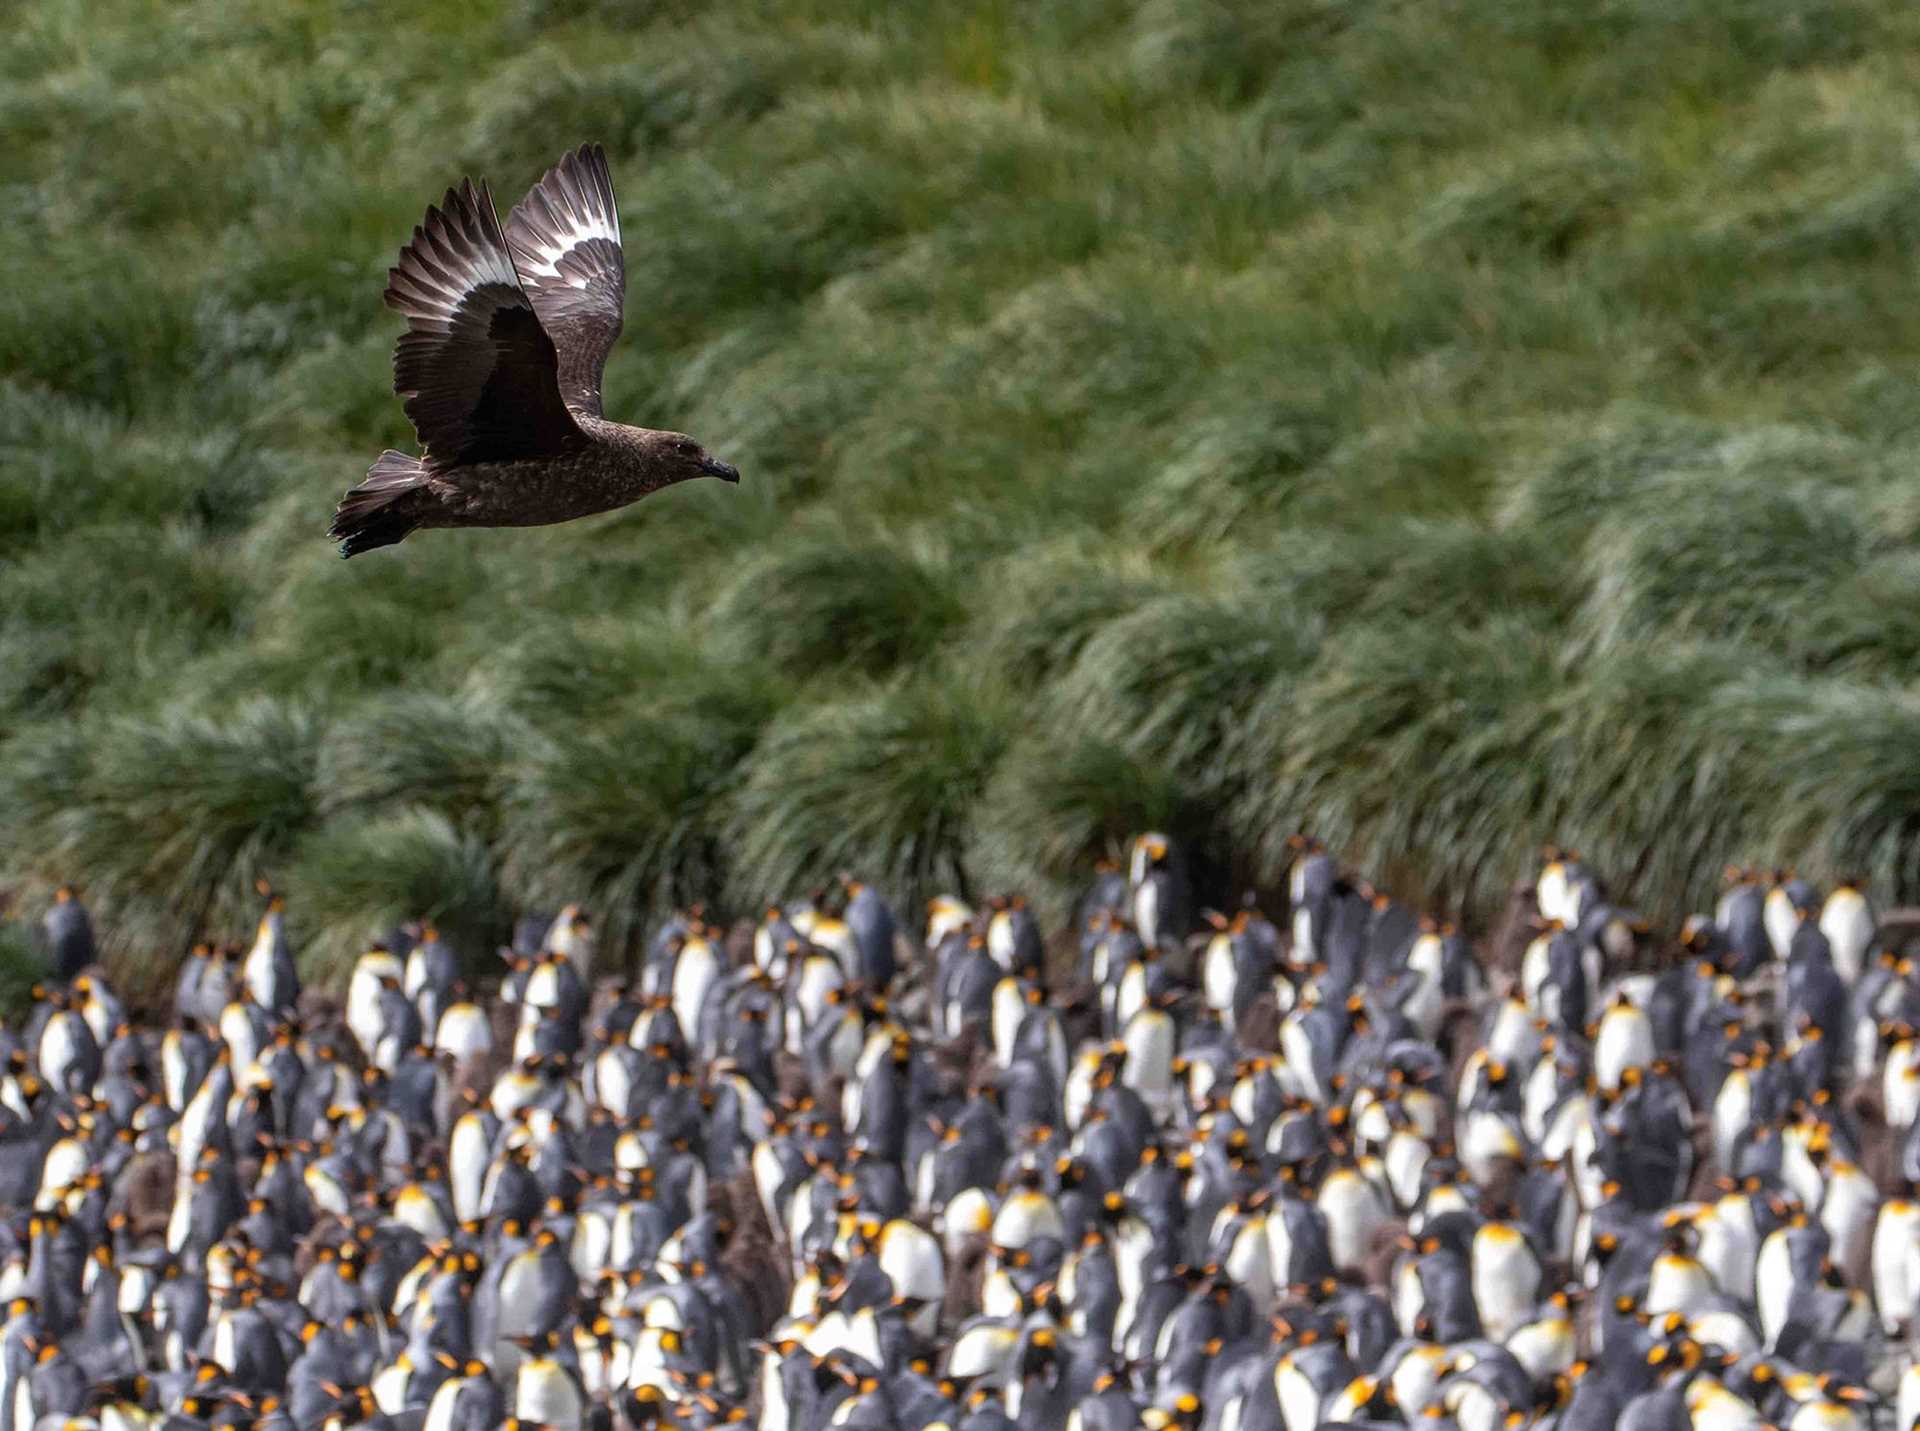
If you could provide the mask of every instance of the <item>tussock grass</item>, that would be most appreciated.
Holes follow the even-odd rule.
[[[1220,833],[1218,811],[1182,780],[1180,772],[1120,743],[1095,736],[1042,729],[1022,735],[1010,748],[987,789],[979,809],[968,869],[987,889],[1023,890],[1053,919],[1063,918],[1094,859],[1124,857],[1130,837],[1145,829],[1163,830],[1193,844]]]
[[[34,1002],[31,992],[46,972],[44,960],[34,948],[31,935],[26,924],[10,919],[0,919],[0,1018],[10,1022],[23,1021],[30,1017]]]
[[[0,568],[0,710],[29,715],[77,709],[97,688],[132,693],[199,656],[230,643],[244,628],[244,585],[228,567],[205,559],[191,532],[178,522],[158,527],[104,522],[78,530],[57,541],[39,544],[19,563]]]
[[[1580,681],[1556,697],[1537,760],[1549,772],[1558,806],[1555,825],[1569,845],[1610,873],[1627,896],[1653,910],[1680,908],[1714,886],[1728,849],[1745,848],[1770,817],[1765,806],[1772,798],[1715,707],[1714,693],[1753,678],[1762,659],[1757,648],[1651,640],[1621,647],[1582,665]]]
[[[1296,532],[1241,556],[1231,571],[1234,584],[1295,611],[1294,624],[1320,630],[1362,618],[1470,625],[1496,616],[1565,612],[1580,578],[1571,553],[1558,551],[1535,536],[1457,520],[1406,519],[1351,533]]]
[[[319,797],[327,812],[411,806],[437,814],[461,830],[484,838],[498,827],[499,808],[517,763],[532,742],[532,732],[492,699],[470,692],[449,695],[417,690],[376,698],[333,722],[327,731],[315,779]]]
[[[1897,551],[1876,556],[1832,582],[1824,591],[1816,591],[1802,617],[1786,634],[1797,666],[1809,669],[1897,680],[1920,665],[1920,553]]]
[[[1297,509],[1303,475],[1328,456],[1340,436],[1330,401],[1316,399],[1306,373],[1295,377],[1305,393],[1279,395],[1267,373],[1251,372],[1225,387],[1228,395],[1180,421],[1178,441],[1159,470],[1147,473],[1131,511],[1138,531],[1168,545],[1221,543],[1245,531],[1259,530]]]
[[[964,613],[950,575],[902,548],[898,541],[852,539],[836,532],[800,536],[770,551],[763,560],[743,567],[717,598],[711,619],[720,646],[740,658],[759,656],[789,677],[804,680],[845,668],[878,676],[900,665],[925,658]]]
[[[1638,405],[1579,422],[1572,433],[1566,420],[1546,419],[1544,438],[1519,458],[1498,512],[1504,523],[1562,545],[1578,542],[1610,515],[1626,508],[1645,510],[1650,495],[1658,493],[1678,472],[1715,469],[1714,451],[1721,433],[1708,421]]]
[[[1043,697],[1070,724],[1169,769],[1201,799],[1219,794],[1229,776],[1223,757],[1238,734],[1250,706],[1273,681],[1298,676],[1312,657],[1311,637],[1282,613],[1257,605],[1173,594],[1109,622],[1088,640],[1074,664]]]
[[[119,718],[27,758],[28,778],[15,787],[22,828],[11,845],[33,841],[32,866],[65,872],[103,897],[115,914],[108,947],[114,952],[171,955],[208,928],[248,927],[257,911],[256,880],[276,877],[318,816],[313,790],[322,727],[310,709],[256,697],[203,712],[174,707],[150,718]]]
[[[411,571],[391,563],[369,573],[354,571],[323,546],[299,551],[260,604],[256,628],[258,648],[302,665],[310,689],[333,692],[377,689],[416,680],[438,668],[449,647],[450,616],[467,609],[501,620],[513,602],[499,582],[516,580],[504,564],[496,570],[484,548],[466,533],[454,534],[429,568]]]
[[[602,919],[606,935],[617,948],[642,934],[650,912],[712,892],[720,875],[718,838],[722,807],[743,752],[738,742],[706,729],[696,713],[673,719],[641,718],[624,725],[559,732],[526,765],[509,798],[502,835],[504,879],[521,904],[550,906],[574,897],[589,902]]]
[[[1535,143],[1490,165],[1477,164],[1472,174],[1449,185],[1428,201],[1415,223],[1422,243],[1452,245],[1473,262],[1528,255],[1557,262],[1570,259],[1582,248],[1625,221],[1637,174],[1629,157],[1577,134]]]
[[[498,882],[497,866],[486,840],[432,809],[399,807],[376,815],[338,818],[303,842],[291,866],[285,892],[299,917],[293,928],[306,977],[343,982],[359,955],[401,921],[414,918],[431,919],[475,972],[490,968],[494,950],[511,935],[511,912]]]
[[[1077,659],[1089,640],[1107,623],[1131,612],[1165,590],[1148,564],[1120,545],[1082,534],[1039,548],[1021,549],[989,565],[980,578],[971,657],[1010,680],[1029,687],[1064,670]]]
[[[1657,636],[1781,645],[1805,622],[1804,608],[1860,568],[1870,549],[1853,501],[1841,492],[1818,486],[1785,487],[1759,480],[1702,487],[1678,480],[1663,495],[1661,520],[1617,516],[1600,525],[1588,540],[1589,598],[1580,617],[1581,632],[1600,650]]]
[[[706,669],[696,636],[679,624],[657,616],[629,621],[542,622],[518,631],[497,662],[475,677],[514,710],[529,719],[563,712],[570,725],[623,709],[680,683],[680,673],[691,667]]]
[[[1772,853],[1793,860],[1792,849],[1812,853],[1813,873],[1822,878],[1849,873],[1891,888],[1910,888],[1916,874],[1916,740],[1920,740],[1920,706],[1911,694],[1863,683],[1755,681],[1726,690],[1716,702],[1721,715],[1746,743],[1743,751],[1752,774],[1771,782],[1772,817],[1780,822]]]
[[[731,809],[727,835],[737,859],[732,874],[737,898],[746,899],[763,890],[801,890],[822,885],[840,870],[862,871],[912,904],[944,889],[978,893],[966,861],[980,799],[1013,734],[1011,703],[996,686],[936,676],[831,699],[812,709],[776,718],[753,751]]]
[[[1365,867],[1418,882],[1437,906],[1468,907],[1493,895],[1525,856],[1525,831],[1554,827],[1552,774],[1536,759],[1552,723],[1547,701],[1554,687],[1556,651],[1539,630],[1512,618],[1440,635],[1423,623],[1384,621],[1345,632],[1303,683],[1287,680],[1270,693],[1244,734],[1243,766],[1268,772],[1237,805],[1235,823],[1267,872],[1279,874],[1286,836],[1303,823]]]
[[[673,898],[778,894],[855,866],[904,897],[954,883],[1064,897],[1085,860],[1141,824],[1174,829],[1221,880],[1277,876],[1288,832],[1315,829],[1380,876],[1472,912],[1544,840],[1574,840],[1670,914],[1707,897],[1725,859],[1783,856],[1869,869],[1896,898],[1920,897],[1904,760],[1917,662],[1920,425],[1910,67],[1920,16],[1887,0],[1617,0],[1444,8],[1358,0],[1067,0],[1042,7],[837,0],[589,5],[576,0],[419,1],[405,25],[307,0],[48,0],[22,9],[0,61],[0,695],[0,882],[87,884],[130,962],[249,914],[256,872],[297,887],[319,970],[404,907],[456,919],[480,949],[505,906],[585,898],[624,941]],[[619,514],[545,531],[434,533],[346,566],[321,537],[333,504],[382,447],[411,441],[388,385],[395,320],[377,302],[387,266],[426,202],[471,169],[508,205],[563,148],[608,143],[622,200],[630,304],[605,387],[609,415],[693,432],[746,473],[740,488],[690,483]]]
[[[554,906],[577,899],[591,904],[612,947],[631,945],[665,906],[714,896],[727,875],[725,831],[730,799],[742,782],[744,764],[773,708],[777,688],[761,669],[705,661],[682,648],[676,670],[658,663],[658,653],[630,646],[631,670],[650,670],[656,677],[603,706],[584,709],[580,719],[551,726],[522,759],[505,804],[499,843],[504,887],[523,905]]]

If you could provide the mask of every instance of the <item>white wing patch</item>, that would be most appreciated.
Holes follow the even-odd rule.
[[[620,331],[625,284],[617,204],[603,149],[587,144],[563,157],[511,212],[505,230],[509,248],[540,321],[556,344],[562,397],[573,408],[596,416],[601,412],[600,383],[605,359]]]
[[[483,184],[477,190],[469,183],[458,190],[450,190],[440,206],[430,208],[426,219],[402,252],[400,264],[391,270],[387,302],[410,319],[413,330],[447,334],[453,317],[467,297],[480,288],[496,284],[519,292],[523,286],[493,209],[491,195]]]
[[[551,278],[559,277],[558,261],[573,248],[596,238],[607,239],[618,245],[621,238],[617,216],[597,212],[581,213],[556,209],[556,216],[566,227],[556,227],[552,242],[544,238],[532,240],[526,251],[528,273]],[[569,281],[573,287],[586,287],[586,277],[575,275]]]

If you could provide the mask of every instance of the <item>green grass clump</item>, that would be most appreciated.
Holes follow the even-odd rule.
[[[1327,403],[1309,399],[1277,400],[1257,382],[1231,386],[1232,398],[1182,420],[1178,443],[1159,470],[1148,474],[1133,508],[1140,528],[1168,544],[1224,542],[1243,531],[1262,529],[1297,506],[1303,476],[1330,453],[1339,435]]]
[[[1781,852],[1794,847],[1815,852],[1814,872],[1820,877],[1863,876],[1878,888],[1909,889],[1920,870],[1916,849],[1916,800],[1920,798],[1915,762],[1920,753],[1920,703],[1910,694],[1860,682],[1753,683],[1727,691],[1719,701],[1724,719],[1751,742],[1744,753],[1754,778],[1770,780],[1782,827],[1774,848]]]
[[[1729,848],[1742,847],[1770,817],[1764,805],[1772,795],[1714,705],[1714,695],[1751,679],[1761,658],[1756,647],[1649,641],[1625,644],[1583,664],[1581,682],[1556,697],[1537,759],[1548,772],[1556,807],[1554,825],[1564,839],[1613,879],[1623,898],[1656,910],[1684,907],[1692,892],[1714,887]]]
[[[603,937],[615,942],[636,938],[659,908],[713,896],[726,877],[728,803],[743,780],[744,764],[773,709],[779,688],[761,667],[718,660],[656,630],[635,641],[616,636],[599,647],[606,659],[585,656],[584,667],[610,679],[604,702],[518,700],[522,709],[570,709],[573,718],[547,722],[543,738],[525,747],[505,801],[499,845],[503,884],[521,904],[554,907],[570,901],[587,901],[599,916]],[[552,682],[560,673],[535,661],[533,679]],[[611,694],[623,674],[627,678],[621,694]]]
[[[486,840],[435,810],[402,807],[375,816],[337,818],[300,845],[284,888],[297,917],[291,926],[307,976],[342,982],[366,947],[406,919],[432,920],[475,972],[489,968],[494,950],[510,936],[512,914],[499,883],[497,864]]]
[[[1871,869],[1891,901],[1920,898],[1905,743],[1920,661],[1920,378],[1911,120],[1920,13],[1887,0],[1561,0],[1454,7],[1325,0],[1064,0],[1043,6],[419,0],[407,19],[303,0],[48,0],[18,9],[0,69],[0,773],[0,886],[81,882],[128,966],[162,965],[191,934],[244,931],[263,873],[297,892],[315,973],[334,969],[380,920],[431,911],[482,952],[508,907],[585,899],[615,943],[639,936],[667,901],[779,895],[853,867],[905,897],[950,883],[1065,900],[1088,861],[1150,824],[1188,843],[1207,899],[1280,874],[1290,832],[1317,831],[1378,877],[1479,915],[1540,843],[1573,841],[1663,915],[1703,902],[1727,859]],[[691,432],[745,472],[741,486],[689,483],[597,520],[514,532],[430,532],[349,565],[323,539],[333,506],[385,445],[413,446],[389,380],[397,320],[379,305],[386,270],[427,204],[467,171],[487,176],[504,210],[569,146],[605,142],[621,199],[629,303],[604,386],[608,416]]]
[[[1902,673],[1920,665],[1920,553],[1909,551],[1882,552],[1838,577],[1823,591],[1815,592],[1803,615],[1786,633],[1797,667],[1869,675]]]
[[[494,700],[482,696],[413,691],[376,698],[330,725],[315,778],[320,798],[328,812],[415,806],[437,812],[461,828],[486,837],[496,828],[505,788],[532,733]]]
[[[166,959],[207,928],[248,929],[257,913],[256,881],[274,877],[320,816],[314,790],[321,735],[321,721],[305,707],[259,697],[215,709],[171,708],[145,718],[121,717],[95,729],[23,731],[8,743],[16,827],[7,843],[9,862],[49,878],[82,884],[112,910],[114,919],[103,932],[108,953]]]
[[[31,1014],[34,1002],[32,991],[45,975],[45,962],[34,947],[32,937],[25,924],[11,919],[0,919],[0,1019],[12,1023],[24,1022]]]
[[[1046,695],[1060,719],[1171,770],[1201,798],[1217,793],[1230,773],[1222,757],[1243,730],[1249,708],[1273,681],[1294,678],[1306,667],[1313,653],[1313,636],[1283,608],[1275,610],[1254,602],[1231,602],[1173,594],[1109,622],[1085,644],[1077,660]]]
[[[1519,253],[1561,262],[1574,256],[1581,246],[1624,220],[1636,177],[1630,160],[1609,148],[1578,137],[1531,146],[1490,166],[1476,163],[1473,174],[1442,189],[1425,207],[1418,220],[1423,241],[1454,246],[1473,260],[1504,258]]]
[[[855,871],[913,903],[949,887],[974,894],[967,858],[980,798],[1012,735],[1010,702],[995,686],[933,677],[842,697],[773,723],[753,751],[732,810],[727,836],[735,854],[735,895],[746,900],[761,890],[802,890],[823,885],[839,871]]]
[[[1088,642],[1105,624],[1129,613],[1162,592],[1149,563],[1096,537],[1068,538],[1044,551],[1023,551],[992,564],[983,575],[974,626],[975,638],[968,646],[974,658],[1007,678],[1028,687],[1061,671],[1075,661]]]
[[[1602,523],[1589,540],[1589,598],[1579,623],[1596,648],[1639,643],[1663,635],[1687,639],[1783,645],[1806,620],[1804,607],[1858,572],[1870,550],[1853,501],[1829,487],[1788,488],[1760,481],[1700,488],[1677,483],[1666,493],[1661,521],[1623,516]]]
[[[718,597],[712,619],[721,646],[744,657],[758,655],[789,676],[802,680],[845,669],[877,675],[928,655],[964,611],[948,576],[891,542],[851,540],[841,534],[824,534],[777,547],[762,561],[744,567]]]
[[[650,912],[711,893],[721,875],[720,836],[725,800],[751,735],[708,722],[698,709],[659,714],[642,710],[628,721],[556,732],[525,766],[510,795],[503,834],[505,878],[522,903],[552,907],[575,898],[592,904],[609,938],[617,942],[639,935]]]
[[[112,692],[133,692],[198,657],[228,646],[244,627],[245,586],[228,566],[207,560],[190,530],[182,524],[97,523],[38,545],[20,561],[0,569],[0,698],[0,710],[28,715],[76,710],[100,687]]]
[[[1218,808],[1182,780],[1182,772],[1120,742],[1081,732],[1041,730],[1026,733],[1011,746],[984,795],[977,815],[968,868],[988,889],[1026,891],[1052,919],[1063,918],[1095,859],[1124,857],[1130,837],[1146,829],[1166,831],[1190,845],[1216,841],[1221,833]]]
[[[1303,822],[1362,867],[1381,871],[1453,908],[1472,907],[1494,895],[1526,857],[1526,832],[1554,825],[1552,775],[1538,758],[1553,724],[1547,703],[1556,679],[1553,643],[1531,625],[1508,617],[1478,628],[1435,633],[1423,622],[1384,621],[1344,633],[1303,682],[1284,676],[1247,726],[1240,761],[1265,777],[1251,782],[1233,818],[1270,879],[1283,868],[1286,836]]]

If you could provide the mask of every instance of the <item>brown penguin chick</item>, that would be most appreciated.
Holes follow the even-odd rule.
[[[108,1202],[109,1216],[124,1216],[125,1224],[137,1243],[164,1237],[171,1214],[176,1184],[176,1161],[172,1152],[160,1147],[134,1153],[116,1177]]]
[[[452,1115],[456,1119],[471,1108],[484,1106],[488,1104],[497,1073],[491,1058],[483,1054],[459,1061],[456,1065],[451,1082],[452,1090],[459,1102]]]
[[[1101,1013],[1098,989],[1090,983],[1063,982],[1049,986],[1058,991],[1047,1000],[1060,1017],[1063,1034],[1069,1048],[1077,1047],[1086,1040],[1099,1038]]]
[[[728,1282],[744,1291],[755,1318],[754,1334],[762,1334],[784,1314],[793,1288],[789,1265],[776,1244],[750,1169],[744,1169],[730,1178],[709,1188],[708,1209],[719,1216],[730,1229],[720,1260],[720,1270]]]
[[[1900,1136],[1885,1122],[1885,1112],[1877,1080],[1865,1077],[1848,1091],[1843,1101],[1854,1119],[1858,1134],[1860,1166],[1877,1188],[1890,1188],[1899,1185]]]
[[[485,1012],[489,1021],[491,1047],[497,1051],[504,1051],[510,1056],[518,1032],[521,1015],[521,1004],[497,997],[485,1001]]]
[[[1235,1041],[1249,1053],[1265,1054],[1276,1053],[1279,1049],[1279,1032],[1282,1020],[1276,995],[1270,990],[1263,990],[1253,1000],[1244,1014],[1235,1021]]]
[[[1360,1270],[1360,1281],[1363,1286],[1380,1291],[1391,1291],[1392,1275],[1395,1264],[1404,1251],[1408,1250],[1412,1240],[1406,1222],[1390,1218],[1378,1224],[1369,1236]]]
[[[590,1037],[596,1036],[608,1025],[608,1016],[627,998],[628,982],[624,975],[614,974],[596,978],[591,991],[585,1021],[585,1027]]]
[[[737,920],[730,926],[722,943],[722,952],[729,967],[737,969],[749,967],[753,962],[753,948],[756,926],[751,920]]]
[[[811,1076],[803,1057],[779,1050],[774,1053],[774,1062],[777,1096],[780,1103],[793,1106],[812,1095]]]
[[[973,1043],[970,1039],[963,1046],[956,1043],[937,1045],[930,1043],[925,1046],[927,1055],[926,1065],[930,1075],[928,1094],[935,1101],[965,1098],[973,1064]]]
[[[301,1028],[313,1035],[335,1030],[344,1035],[346,1031],[344,1004],[339,997],[323,989],[311,987],[303,987],[296,1002],[296,1018]]]
[[[1488,974],[1505,974],[1517,979],[1526,949],[1540,929],[1541,921],[1535,882],[1521,881],[1510,888],[1505,908],[1488,945]]]
[[[617,208],[604,150],[588,144],[562,158],[511,213],[503,233],[488,186],[466,180],[428,212],[391,272],[384,300],[409,321],[394,354],[394,385],[425,451],[418,458],[389,449],[339,504],[330,532],[346,558],[400,541],[420,528],[529,526],[557,523],[622,507],[666,486],[705,475],[736,483],[740,474],[684,434],[610,422],[602,416],[601,379],[605,360],[622,327],[625,277]]]
[[[295,1282],[303,1281],[320,1262],[338,1259],[341,1249],[354,1240],[351,1224],[332,1213],[317,1213],[314,1225],[296,1244],[293,1267]]]
[[[940,1316],[942,1326],[957,1326],[980,1308],[990,1248],[985,1235],[974,1235],[968,1237],[958,1249],[949,1267]]]
[[[1458,1089],[1468,1061],[1481,1046],[1482,1010],[1469,1000],[1449,1001],[1443,1010],[1435,1041],[1437,1047],[1449,1061],[1448,1088]]]
[[[983,1042],[978,1026],[968,1024],[951,1039],[944,1042],[927,1041],[925,1049],[929,1062],[948,1084],[957,1081],[961,1086],[961,1092],[980,1075]],[[989,1046],[984,1052],[990,1061],[992,1052]]]
[[[1717,1166],[1714,1156],[1711,1118],[1696,1114],[1689,1129],[1688,1140],[1691,1151],[1693,1170],[1682,1196],[1688,1201],[1711,1201],[1725,1189],[1716,1185],[1725,1180],[1726,1171]]]

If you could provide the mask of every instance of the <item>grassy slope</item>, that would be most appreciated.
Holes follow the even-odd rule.
[[[1920,230],[1920,14],[1891,0],[1518,0],[1486,5],[1263,0],[938,4],[425,0],[401,29],[383,7],[305,0],[46,0],[20,14],[0,74],[0,772],[0,872],[87,880],[133,950],[168,948],[203,911],[231,918],[262,871],[294,887],[324,950],[344,952],[376,913],[439,909],[482,936],[507,904],[585,893],[629,924],[660,898],[722,890],[742,901],[853,864],[912,894],[948,881],[1047,889],[1126,829],[1165,823],[1238,878],[1271,878],[1287,831],[1310,825],[1378,872],[1454,905],[1484,900],[1542,838],[1571,839],[1668,911],[1701,895],[1723,859],[1798,856],[1920,894],[1920,613],[1916,232]],[[505,205],[564,147],[593,136],[612,148],[628,237],[629,325],[606,384],[609,413],[693,430],[748,474],[587,524],[523,534],[436,535],[345,565],[321,537],[332,503],[382,446],[410,440],[385,381],[395,323],[377,304],[384,269],[426,200],[468,168],[489,174]]]

